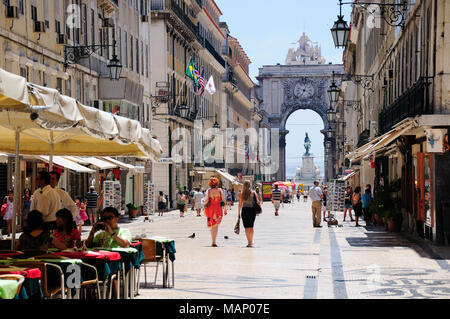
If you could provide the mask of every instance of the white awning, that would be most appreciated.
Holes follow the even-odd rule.
[[[415,127],[416,127],[417,123],[414,119],[407,119],[401,123],[391,131],[375,139],[369,143],[351,153],[346,156],[352,162],[357,161],[369,155],[374,154],[381,150]]]
[[[86,167],[80,165],[74,162],[64,158],[62,157],[56,156],[54,157],[53,158],[53,163],[76,172],[83,173],[95,173],[95,170],[90,169]],[[35,158],[37,158],[44,161],[48,163],[50,162],[50,160],[49,156],[38,156]]]
[[[81,157],[83,158],[76,157],[67,157],[69,160],[77,162],[81,164],[83,164],[87,163],[88,165],[92,165],[99,169],[99,170],[103,170],[116,168],[119,166],[111,163],[101,160],[94,157]]]
[[[358,172],[356,171],[354,172],[353,172],[346,176],[339,179],[339,180],[343,181],[347,181],[351,178],[358,174]]]
[[[220,170],[216,170],[217,173],[221,176],[228,181],[232,183],[236,183],[236,178],[231,175],[231,174],[224,172]]]
[[[103,159],[114,164],[115,164],[121,168],[131,170],[135,169],[135,166],[119,161],[114,159],[110,157],[102,157],[102,159]]]

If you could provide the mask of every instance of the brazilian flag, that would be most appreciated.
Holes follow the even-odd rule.
[[[195,74],[195,67],[193,59],[191,58],[190,62],[187,68],[185,75],[193,80],[195,84],[195,86],[199,87],[198,79]]]

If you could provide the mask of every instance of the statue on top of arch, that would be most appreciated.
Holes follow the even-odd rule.
[[[310,38],[303,31],[303,33],[299,40],[291,44],[298,44],[298,49],[290,48],[286,60],[286,65],[312,65],[325,64],[326,60],[322,57],[321,52],[321,48],[317,42],[312,42]]]

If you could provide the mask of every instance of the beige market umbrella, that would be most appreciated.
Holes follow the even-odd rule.
[[[25,79],[0,69],[0,151],[15,154],[15,163],[19,163],[19,154],[30,155],[40,155],[49,153],[50,157],[49,162],[52,170],[53,155],[100,156],[126,156],[145,157],[153,160],[158,159],[162,152],[159,142],[152,138],[149,130],[142,128],[139,122],[117,116],[82,105],[72,98],[61,95],[55,90],[27,83]],[[12,249],[15,249],[16,217],[19,212],[19,185],[15,186],[15,213],[13,217],[13,232]],[[18,182],[20,177],[20,165],[15,165],[15,181]]]

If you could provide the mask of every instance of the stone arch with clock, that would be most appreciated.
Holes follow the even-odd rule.
[[[344,73],[343,65],[323,64],[317,65],[285,65],[265,66],[260,69],[258,78],[261,89],[260,95],[263,100],[263,109],[268,114],[267,121],[271,129],[280,129],[280,169],[273,179],[282,180],[286,180],[286,135],[290,133],[286,129],[286,124],[289,117],[295,112],[299,110],[312,110],[319,114],[324,123],[324,128],[321,132],[325,135],[325,131],[329,125],[327,117],[327,111],[330,105],[327,91],[332,83],[332,73],[340,74]],[[332,179],[334,176],[336,161],[331,154],[324,159],[326,163],[325,174],[325,179]],[[338,79],[335,79],[338,85]]]

